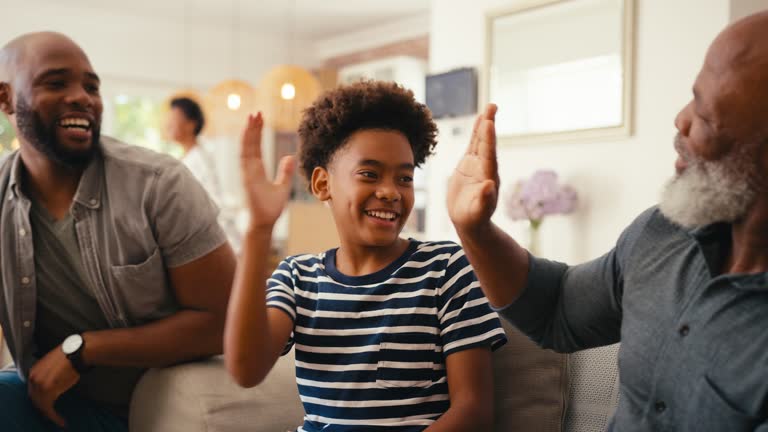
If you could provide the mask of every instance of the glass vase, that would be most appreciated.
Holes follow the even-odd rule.
[[[542,220],[529,220],[529,233],[528,250],[532,255],[537,256],[540,254],[540,228]]]

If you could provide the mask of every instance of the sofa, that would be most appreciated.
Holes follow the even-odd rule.
[[[241,389],[228,376],[220,356],[203,361],[148,371],[139,383],[133,396],[130,415],[130,432],[272,432],[293,431],[302,423],[303,411],[296,388],[293,355],[289,353],[280,359],[264,382],[251,389]],[[494,353],[495,431],[572,432],[587,432],[603,430],[618,401],[618,376],[616,370],[616,346],[581,352],[569,356],[538,348],[526,337],[505,323],[509,343]]]

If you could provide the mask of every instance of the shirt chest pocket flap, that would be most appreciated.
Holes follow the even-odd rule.
[[[691,420],[694,424],[690,425],[686,430],[694,431],[711,429],[715,425],[719,425],[732,432],[753,431],[759,422],[758,419],[744,412],[727,400],[723,393],[709,378],[705,376],[701,380],[699,389],[692,401],[691,412],[696,412],[695,416],[691,416]]]
[[[122,302],[130,316],[136,320],[141,321],[161,318],[161,311],[173,302],[173,295],[169,292],[166,272],[160,249],[155,247],[154,252],[145,260],[137,264],[116,266],[111,267],[112,282],[115,287],[116,295],[121,298]]]
[[[432,385],[435,374],[435,360],[436,356],[435,349],[435,344],[427,341],[423,343],[405,343],[394,341],[392,337],[381,342],[379,347],[376,382],[379,387],[388,388],[419,387],[428,387]]]

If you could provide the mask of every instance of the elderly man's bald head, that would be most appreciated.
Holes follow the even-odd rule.
[[[735,54],[741,54],[745,60],[752,59],[765,61],[768,54],[768,11],[763,11],[738,20],[730,25],[720,33],[713,43],[713,46],[722,43],[733,43],[735,46],[731,48]]]
[[[733,23],[720,33],[711,46],[707,55],[706,64],[720,72],[736,74],[740,79],[755,80],[752,84],[762,84],[768,91],[768,83],[764,78],[768,72],[768,30],[768,11],[746,17]]]
[[[720,33],[710,46],[702,68],[693,87],[694,100],[678,115],[677,127],[685,136],[690,122],[693,126],[691,143],[705,159],[717,159],[730,150],[734,143],[768,141],[768,81],[764,78],[768,72],[768,12],[762,12],[742,19],[730,25]],[[698,139],[696,131],[709,130],[716,136],[719,145],[703,145],[707,140]],[[698,129],[696,124],[708,124],[709,129]]]

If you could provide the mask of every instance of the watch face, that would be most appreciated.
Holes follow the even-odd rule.
[[[62,348],[63,352],[67,355],[71,354],[79,350],[83,343],[82,335],[76,334],[68,337],[63,341]]]

